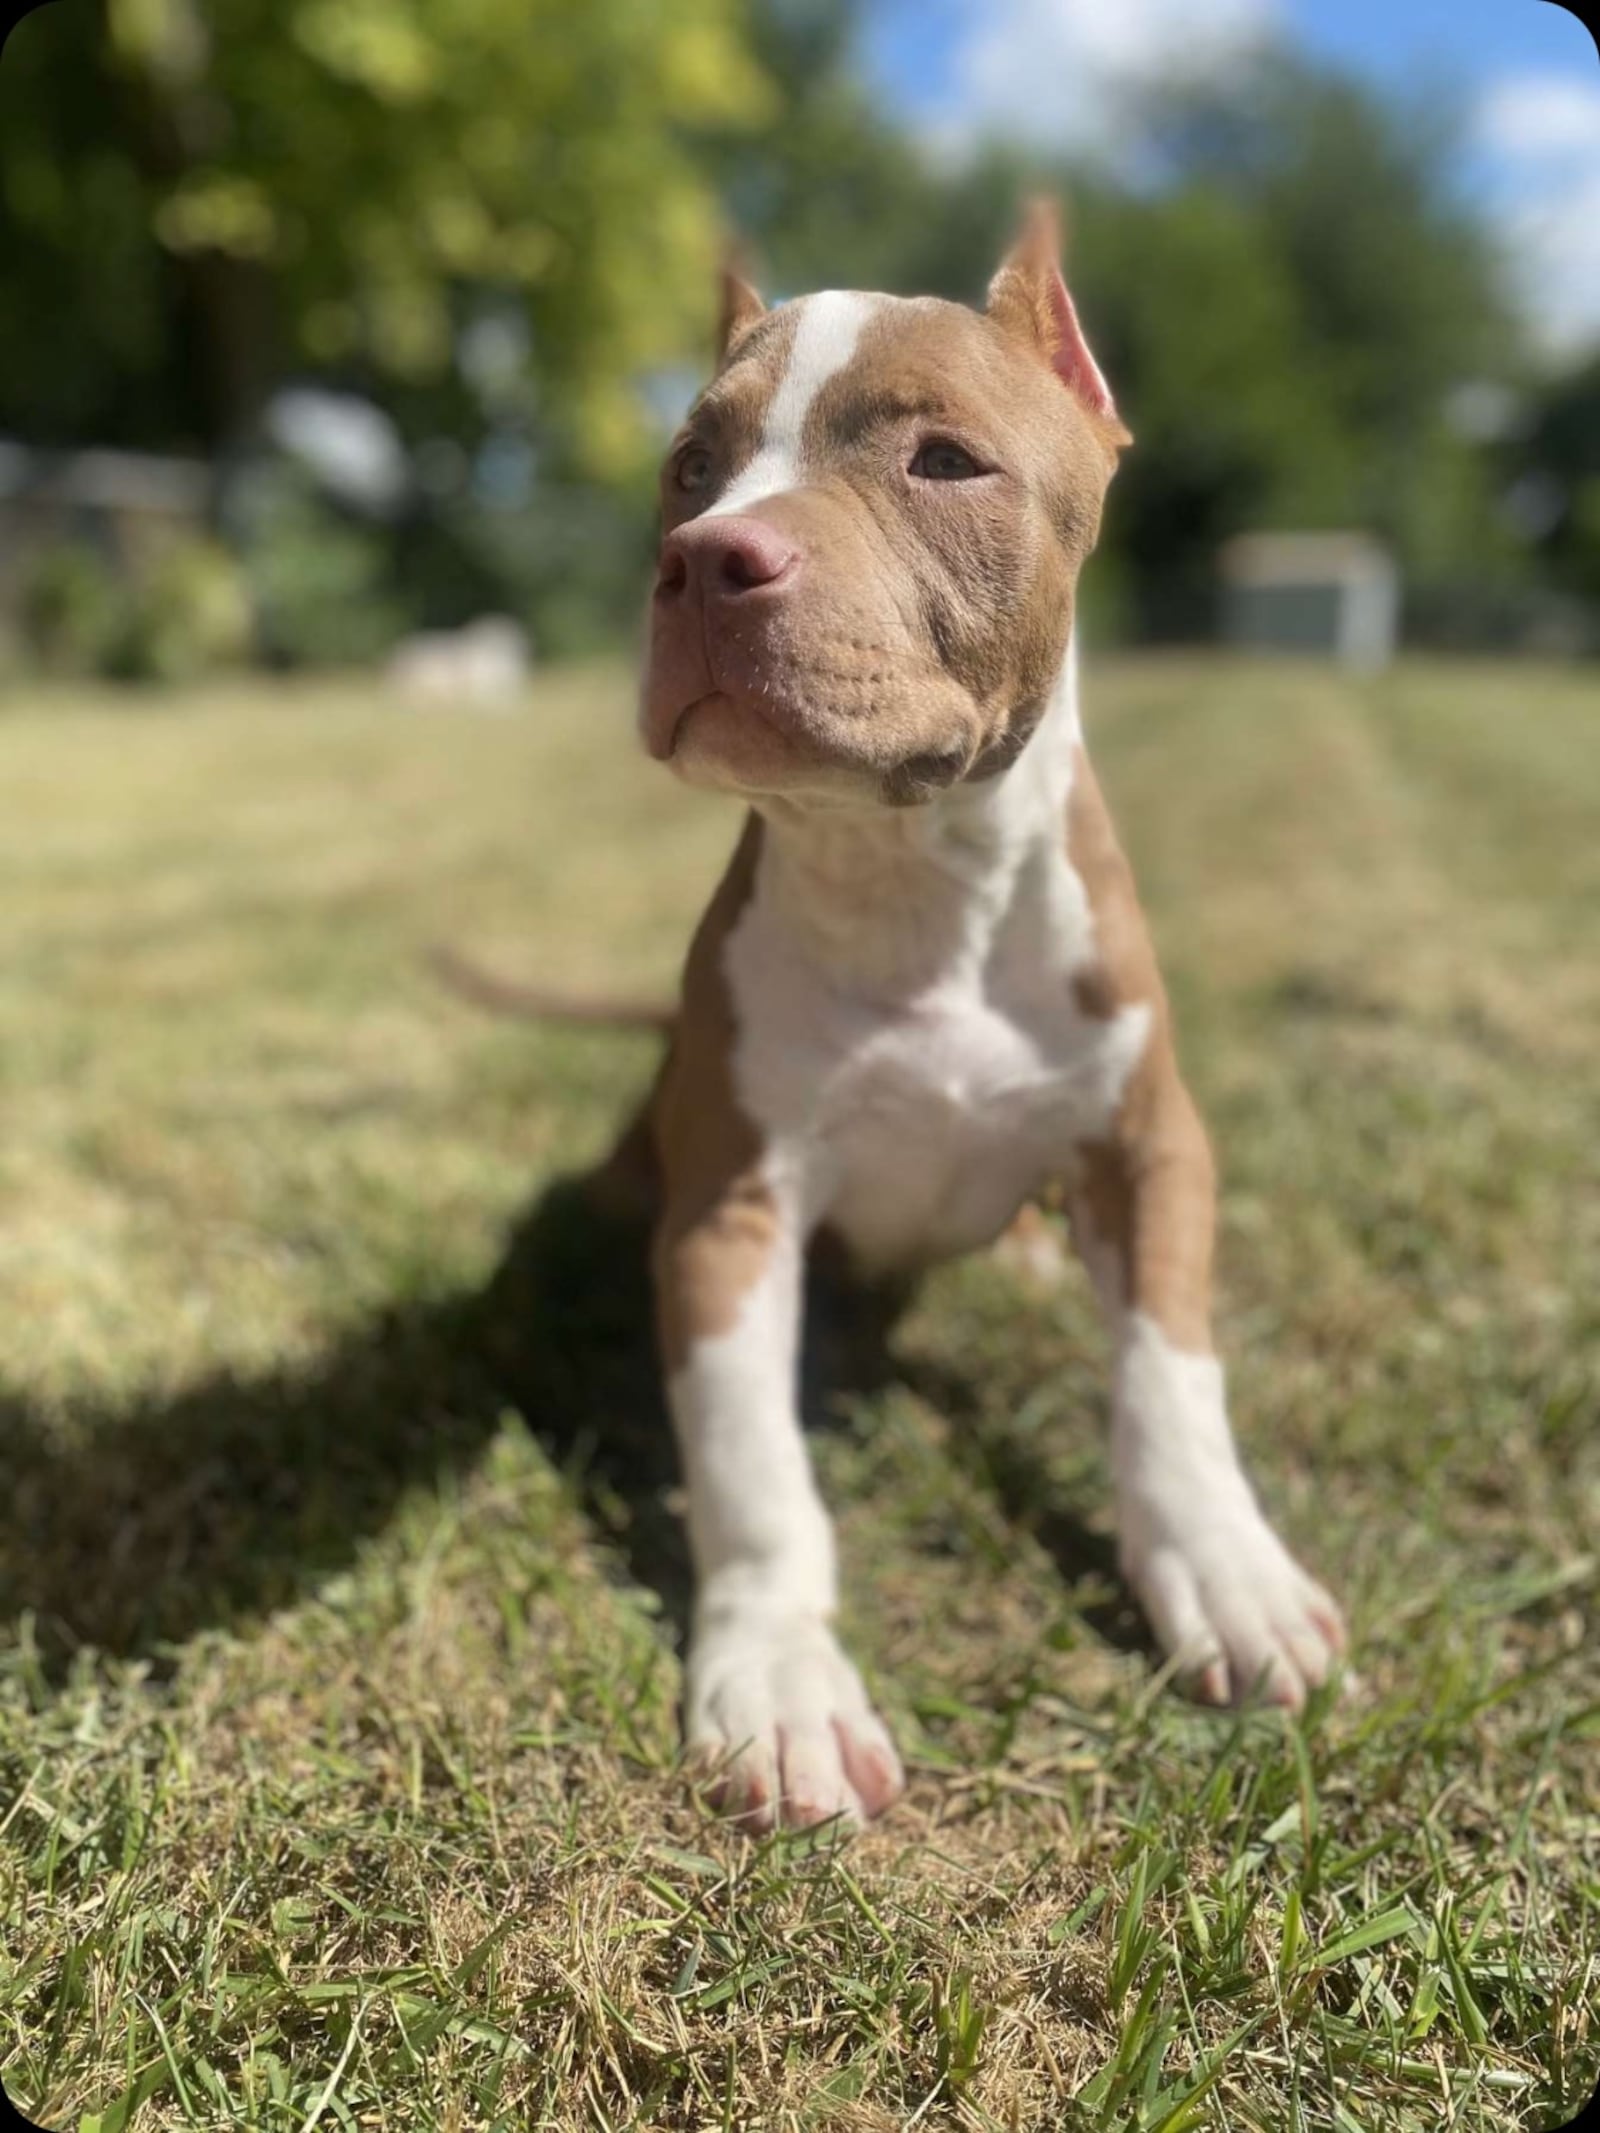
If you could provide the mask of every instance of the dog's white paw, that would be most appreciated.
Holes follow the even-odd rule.
[[[1176,1660],[1197,1699],[1223,1705],[1259,1700],[1299,1710],[1309,1690],[1326,1681],[1344,1647],[1345,1634],[1338,1608],[1328,1594],[1297,1565],[1259,1510],[1242,1475],[1236,1472],[1178,1505],[1170,1501],[1126,1507],[1122,1565],[1164,1650]]]
[[[1112,1439],[1123,1571],[1143,1604],[1158,1639],[1202,1701],[1239,1704],[1257,1699],[1299,1710],[1310,1690],[1327,1679],[1346,1641],[1338,1609],[1324,1590],[1299,1568],[1267,1522],[1239,1463],[1227,1418],[1222,1370],[1213,1356],[1176,1350],[1152,1319],[1131,1314],[1119,1355]]]
[[[840,1817],[861,1823],[883,1812],[904,1790],[904,1774],[889,1735],[871,1708],[859,1676],[825,1623],[814,1615],[792,1614],[770,1619],[736,1618],[705,1626],[696,1636],[689,1656],[686,1729],[691,1761],[705,1773],[715,1801],[753,1831],[810,1826]]]

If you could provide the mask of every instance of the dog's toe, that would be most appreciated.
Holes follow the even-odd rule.
[[[835,1820],[859,1824],[883,1812],[903,1790],[903,1775],[890,1738],[871,1708],[858,1676],[825,1623],[811,1617],[778,1623],[722,1625],[697,1638],[689,1666],[688,1728],[692,1763],[708,1776],[712,1801],[754,1832],[779,1826],[808,1827]]]
[[[1219,1705],[1265,1704],[1299,1711],[1310,1692],[1328,1680],[1344,1647],[1344,1629],[1334,1602],[1295,1563],[1254,1505],[1221,1523],[1197,1518],[1183,1531],[1167,1531],[1153,1545],[1128,1551],[1124,1563],[1163,1649],[1176,1660],[1189,1692],[1199,1701]]]
[[[834,1728],[849,1781],[868,1819],[881,1815],[904,1792],[905,1780],[900,1759],[885,1729],[873,1713],[866,1711],[847,1720],[835,1718]]]
[[[750,1736],[734,1742],[719,1737],[698,1740],[692,1752],[692,1768],[704,1784],[709,1803],[754,1835],[772,1830],[778,1818],[783,1788],[776,1755],[770,1743]]]
[[[779,1727],[779,1758],[782,1775],[782,1820],[791,1827],[810,1827],[841,1817],[853,1823],[864,1819],[864,1807],[847,1777],[839,1743],[833,1729],[808,1725]]]

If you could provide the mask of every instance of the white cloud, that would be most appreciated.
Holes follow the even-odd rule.
[[[1600,341],[1600,83],[1551,70],[1504,76],[1486,92],[1478,112],[1478,139],[1490,162],[1495,210],[1515,281],[1537,334],[1554,352],[1569,353]]]
[[[1051,149],[1115,155],[1123,96],[1170,74],[1209,76],[1220,73],[1279,25],[1279,0],[967,0],[966,18],[949,71],[955,89],[951,104],[936,115],[937,130],[947,138],[999,131]]]
[[[1575,154],[1592,159],[1600,155],[1600,85],[1570,74],[1552,72],[1511,75],[1493,84],[1483,100],[1479,128],[1486,145],[1500,153],[1547,162]]]

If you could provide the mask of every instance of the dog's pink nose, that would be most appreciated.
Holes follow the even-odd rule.
[[[799,562],[799,549],[773,526],[757,518],[713,515],[688,522],[668,535],[662,546],[657,591],[669,597],[697,588],[705,598],[730,598],[774,584],[791,573]]]

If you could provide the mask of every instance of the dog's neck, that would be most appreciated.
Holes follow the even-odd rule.
[[[953,788],[918,806],[839,808],[763,802],[766,833],[758,896],[795,951],[844,991],[909,999],[944,984],[976,979],[1026,868],[1043,851],[1060,852],[1074,756],[1080,740],[1075,647],[1071,642],[1039,724],[1014,763],[993,778]]]

